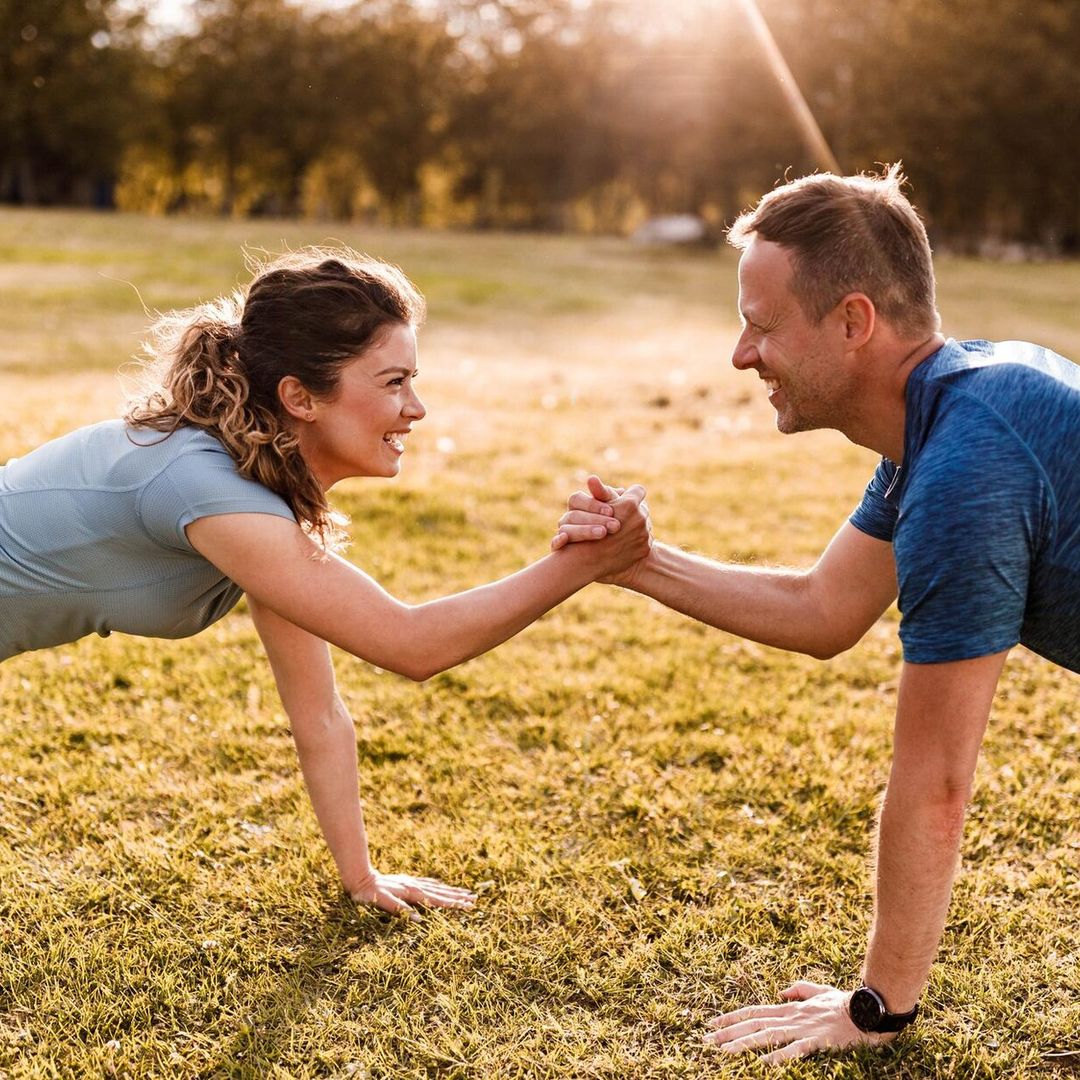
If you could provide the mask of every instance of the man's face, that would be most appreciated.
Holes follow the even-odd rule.
[[[754,235],[741,257],[739,267],[739,308],[743,329],[732,355],[732,364],[739,370],[754,369],[767,386],[770,402],[776,410],[778,431],[787,433],[840,426],[851,401],[852,390],[844,363],[843,338],[835,317],[828,315],[818,324],[811,323],[790,288],[793,269],[787,249]]]

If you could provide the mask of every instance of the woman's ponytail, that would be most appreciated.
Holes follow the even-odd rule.
[[[256,401],[241,359],[243,333],[236,299],[213,302],[188,311],[168,313],[154,324],[143,350],[158,370],[155,385],[129,404],[124,418],[130,425],[171,433],[183,425],[199,427],[216,437],[236,462],[240,473],[283,496],[302,526],[325,548],[338,548],[345,537],[340,527],[344,519],[330,508],[323,490],[300,453],[298,437],[283,423],[280,412]]]

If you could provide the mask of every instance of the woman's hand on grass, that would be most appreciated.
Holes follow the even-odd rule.
[[[851,993],[829,986],[801,981],[782,992],[783,1004],[751,1006],[720,1015],[709,1022],[712,1031],[704,1040],[731,1054],[762,1050],[770,1050],[760,1059],[766,1063],[775,1064],[823,1051],[848,1048],[859,1044],[882,1045],[895,1038],[895,1034],[873,1034],[864,1032],[855,1026],[847,1012]]]
[[[402,914],[414,921],[419,921],[418,907],[459,909],[468,910],[474,906],[477,896],[469,890],[449,885],[431,878],[420,878],[402,874],[383,874],[372,868],[359,885],[348,892],[355,902],[369,905],[394,914]]]

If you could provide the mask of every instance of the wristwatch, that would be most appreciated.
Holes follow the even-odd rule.
[[[901,1031],[916,1019],[919,1009],[918,1003],[910,1011],[899,1014],[890,1013],[881,995],[870,987],[863,985],[853,993],[849,1001],[848,1011],[852,1022],[862,1031],[872,1033],[888,1033]]]

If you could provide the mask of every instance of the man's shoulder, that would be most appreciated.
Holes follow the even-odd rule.
[[[997,342],[981,339],[959,341],[949,338],[943,346],[914,369],[911,378],[911,389],[924,394],[955,387],[977,396],[982,391],[999,395],[1010,387],[1021,393],[1037,387],[1058,384],[1064,389],[1080,390],[1080,367],[1046,347],[1028,341],[1010,340]]]

